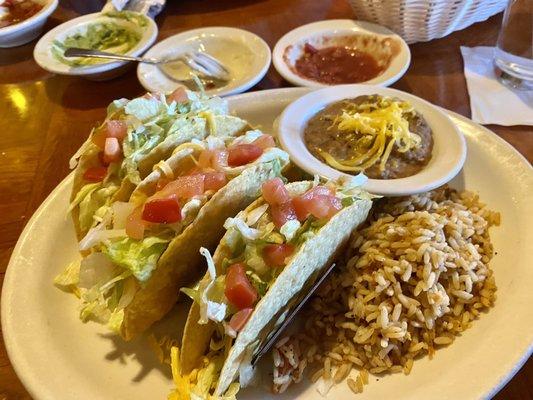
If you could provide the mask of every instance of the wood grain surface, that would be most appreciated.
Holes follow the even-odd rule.
[[[123,76],[108,82],[91,82],[78,78],[53,75],[39,68],[31,57],[35,41],[20,47],[0,50],[0,287],[13,248],[27,220],[52,190],[68,173],[68,159],[85,139],[91,128],[104,118],[106,105],[117,97],[133,97],[144,93],[133,69]],[[183,31],[204,26],[233,26],[249,30],[259,35],[272,47],[283,34],[300,25],[324,19],[353,18],[353,14],[346,0],[167,0],[167,7],[156,19],[160,29],[159,40]],[[499,15],[439,40],[411,45],[412,63],[406,75],[393,86],[421,97],[433,103],[466,116],[471,115],[459,46],[494,45],[501,19]],[[31,399],[13,371],[0,336],[0,400]],[[499,400],[533,399],[533,363],[531,359],[495,398]],[[533,127],[518,126],[512,127],[488,126],[495,132],[511,144],[531,162],[533,158]],[[63,1],[47,23],[47,30],[71,18],[101,9],[103,2],[91,0]],[[271,67],[266,77],[252,90],[285,87],[290,85]]]

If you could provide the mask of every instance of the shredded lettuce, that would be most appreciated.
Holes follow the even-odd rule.
[[[301,225],[299,221],[296,219],[292,219],[294,220],[289,220],[280,228],[280,232],[285,238],[287,242],[291,241],[295,236],[297,232]]]
[[[258,229],[250,228],[242,218],[237,216],[237,217],[227,219],[224,224],[224,228],[227,230],[234,228],[242,235],[242,237],[248,240],[254,240],[260,238],[261,233]]]
[[[265,295],[268,289],[269,285],[269,283],[260,278],[256,273],[250,270],[249,269],[246,273],[252,284],[262,298]]]
[[[94,217],[97,211],[108,202],[109,202],[112,195],[118,190],[118,186],[111,184],[109,186],[105,186],[101,183],[94,183],[85,185],[79,190],[70,206],[69,212],[77,206],[79,206],[79,225],[82,230],[88,230],[95,222]]]
[[[206,260],[208,268],[208,276],[199,283],[198,293],[195,297],[199,298],[200,312],[199,324],[206,324],[210,320],[220,322],[225,318],[227,307],[223,301],[224,295],[224,276],[217,278],[216,273],[216,267],[211,255],[207,249],[202,247],[199,251]]]
[[[244,255],[246,265],[254,271],[260,275],[263,275],[271,269],[265,264],[261,251],[263,246],[259,246],[255,243],[251,243],[246,245]]]
[[[78,286],[79,280],[80,262],[76,261],[69,264],[66,269],[54,278],[54,284],[63,290],[68,291],[72,291],[74,287]]]
[[[150,278],[152,272],[155,268],[159,258],[168,245],[169,240],[153,236],[149,236],[139,241],[126,237],[120,240],[111,240],[105,241],[101,247],[101,251],[106,254],[110,258],[112,262],[130,271],[139,281],[144,282]]]

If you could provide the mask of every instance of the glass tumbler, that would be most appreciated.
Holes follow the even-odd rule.
[[[533,90],[533,0],[510,0],[505,11],[494,54],[494,61],[497,75],[502,82],[507,85],[517,89],[528,90]]]

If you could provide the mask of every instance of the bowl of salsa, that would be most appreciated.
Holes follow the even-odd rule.
[[[410,53],[407,44],[397,35],[383,27],[367,22],[348,20],[326,20],[302,26],[290,32],[280,39],[274,49],[273,56],[274,64],[279,73],[288,81],[298,86],[317,87],[345,84],[363,83],[387,86],[399,79],[408,68],[410,61]]]
[[[0,0],[0,48],[13,47],[22,45],[29,42],[37,37],[41,33],[49,15],[53,13],[58,4],[58,0]]]

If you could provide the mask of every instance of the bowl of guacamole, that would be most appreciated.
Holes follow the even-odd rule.
[[[65,48],[74,47],[138,56],[143,54],[154,42],[157,36],[157,27],[154,21],[142,14],[128,11],[89,14],[69,21],[55,28],[46,34],[37,44],[34,51],[34,58],[41,67],[54,73],[70,75],[80,75],[90,79],[102,80],[111,78],[121,73],[129,66],[127,62],[90,58],[81,58],[64,57]]]

